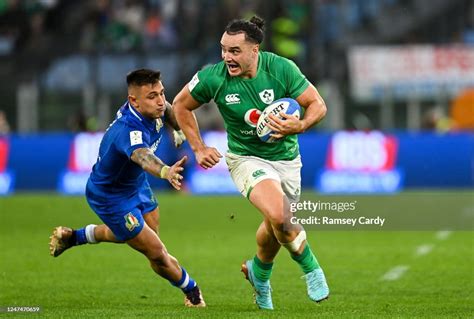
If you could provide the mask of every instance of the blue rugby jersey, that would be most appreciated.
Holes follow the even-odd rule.
[[[116,117],[107,130],[101,142],[97,161],[93,168],[87,184],[86,195],[89,201],[102,206],[111,212],[118,208],[125,209],[135,206],[140,203],[140,199],[137,195],[140,188],[148,186],[145,171],[130,159],[134,149],[146,147],[156,152],[161,139],[164,117],[156,120],[146,119],[127,102],[119,110]]]

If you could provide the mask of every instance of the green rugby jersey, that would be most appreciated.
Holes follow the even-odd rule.
[[[250,79],[230,76],[223,61],[197,72],[189,83],[188,87],[193,98],[200,103],[206,103],[213,99],[223,117],[228,137],[228,148],[233,154],[255,156],[269,160],[293,160],[299,153],[299,149],[297,135],[287,136],[277,143],[265,143],[260,140],[256,132],[256,124],[258,117],[258,113],[274,101],[284,97],[297,98],[309,85],[308,81],[296,65],[292,61],[269,52],[259,52],[257,75]]]

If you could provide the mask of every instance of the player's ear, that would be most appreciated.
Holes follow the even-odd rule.
[[[135,95],[129,94],[128,96],[128,100],[131,105],[136,108],[138,107],[137,99]]]
[[[254,50],[252,50],[254,54],[258,54],[259,50],[259,44],[256,44],[253,49]]]

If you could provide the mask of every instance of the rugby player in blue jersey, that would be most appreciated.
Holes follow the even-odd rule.
[[[164,120],[177,131],[179,129],[170,105],[166,100],[159,72],[146,69],[139,69],[127,74],[128,100],[119,110],[116,118],[108,128],[101,142],[97,161],[93,168],[86,187],[86,197],[90,206],[104,223],[100,225],[91,225],[75,230],[62,226],[56,227],[50,239],[50,252],[55,258],[71,247],[88,243],[93,244],[101,242],[126,243],[147,257],[154,271],[173,285],[181,289],[185,295],[185,305],[189,307],[204,307],[205,303],[200,290],[196,283],[174,257],[168,253],[164,244],[158,236],[159,207],[146,177],[145,172],[157,177],[165,179],[177,190],[181,189],[182,172],[186,157],[182,158],[170,167],[164,164],[155,154],[161,139]]]

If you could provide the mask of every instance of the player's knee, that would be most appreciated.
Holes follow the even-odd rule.
[[[287,223],[287,219],[284,213],[282,212],[276,212],[272,214],[271,215],[269,219],[271,224],[273,228],[274,229],[278,231],[283,231],[285,230],[285,226]]]

